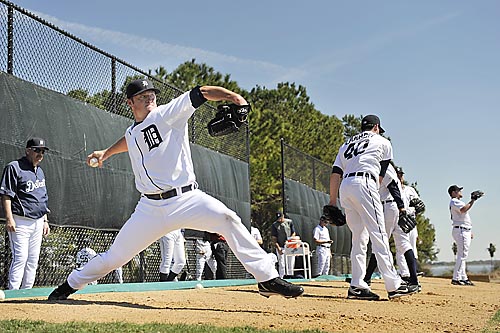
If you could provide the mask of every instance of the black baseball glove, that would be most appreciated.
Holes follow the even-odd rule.
[[[338,207],[330,205],[325,205],[323,208],[323,214],[326,218],[329,223],[337,226],[341,226],[346,224],[346,217]]]
[[[423,201],[419,198],[415,197],[416,198],[411,199],[409,205],[410,207],[414,207],[415,209],[415,213],[418,214],[423,213],[425,210],[425,205]]]
[[[250,105],[222,104],[217,107],[218,112],[216,113],[215,118],[210,121],[207,125],[208,131],[211,136],[221,136],[236,132],[238,131],[243,124],[247,124],[247,120],[248,114],[251,109]]]
[[[476,200],[482,197],[483,195],[484,197],[484,192],[480,190],[476,190],[471,193],[471,200]]]
[[[413,229],[416,227],[417,222],[415,218],[407,214],[406,211],[400,211],[399,216],[398,223],[399,227],[404,231],[402,232],[408,233]]]

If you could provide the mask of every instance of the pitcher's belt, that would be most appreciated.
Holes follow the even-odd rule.
[[[154,194],[145,194],[143,195],[149,199],[156,200],[162,200],[171,198],[176,196],[179,195],[176,188],[175,188],[168,191],[162,193]],[[192,190],[196,187],[192,184],[189,185],[181,187],[181,193],[184,193]]]

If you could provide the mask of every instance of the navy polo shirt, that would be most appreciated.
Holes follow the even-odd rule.
[[[16,215],[36,219],[40,218],[49,212],[48,205],[48,197],[46,187],[44,171],[38,166],[35,172],[35,167],[25,156],[18,160],[10,162],[4,169],[0,189],[0,195],[8,195],[12,200],[12,213]]]

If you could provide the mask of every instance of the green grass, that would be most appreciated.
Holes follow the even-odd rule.
[[[498,310],[495,314],[490,320],[487,325],[483,330],[482,333],[496,333],[500,332],[500,310]]]
[[[55,333],[72,333],[76,332],[83,333],[139,333],[143,332],[166,333],[264,333],[268,332],[277,333],[324,333],[320,330],[270,330],[258,329],[251,327],[240,327],[226,328],[204,325],[161,324],[161,323],[136,324],[122,323],[94,323],[80,322],[58,323],[49,323],[41,321],[17,320],[2,320],[0,323],[0,332],[7,333],[30,333],[34,332]],[[499,332],[500,322],[500,310],[498,310],[482,331],[482,333],[492,333]]]
[[[139,324],[117,323],[93,323],[81,322],[59,323],[49,323],[41,321],[17,320],[4,320],[0,322],[0,332],[7,333],[29,333],[33,332],[56,333],[72,333],[76,332],[91,333],[114,333],[118,332],[123,333],[138,333],[142,332],[167,333],[262,333],[266,332],[281,333],[320,333],[323,331],[317,330],[291,331],[292,330],[263,330],[250,327],[245,327],[225,328],[203,325],[162,324],[158,323]]]

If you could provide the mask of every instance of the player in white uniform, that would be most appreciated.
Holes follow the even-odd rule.
[[[160,91],[147,79],[133,80],[126,88],[127,101],[136,121],[126,131],[124,136],[107,149],[95,151],[86,158],[89,166],[91,158],[97,158],[100,167],[111,156],[119,153],[128,152],[135,178],[136,189],[142,194],[134,212],[123,226],[108,251],[95,257],[80,270],[73,270],[66,281],[49,295],[49,300],[64,300],[72,293],[127,262],[162,236],[173,230],[185,228],[208,231],[223,235],[232,251],[247,270],[253,274],[258,283],[259,291],[263,296],[280,295],[287,297],[298,297],[304,292],[303,288],[280,279],[269,256],[260,248],[235,212],[227,208],[223,203],[198,189],[194,172],[188,136],[188,120],[197,108],[207,101],[228,101],[238,105],[247,105],[246,100],[240,95],[221,87],[213,86],[196,87],[163,105],[156,106],[156,94]]]
[[[380,120],[375,114],[363,117],[361,126],[362,132],[350,138],[345,144],[341,146],[334,162],[330,179],[330,205],[336,206],[338,197],[340,195],[340,202],[345,211],[347,223],[352,233],[352,245],[351,254],[352,276],[351,283],[348,293],[348,298],[376,300],[380,297],[373,293],[367,283],[363,280],[366,272],[366,254],[368,242],[371,238],[373,252],[377,258],[379,270],[383,277],[386,289],[390,299],[410,294],[416,292],[418,288],[408,285],[401,280],[393,265],[393,259],[389,246],[389,242],[385,228],[383,210],[379,192],[379,183],[385,175],[389,163],[393,156],[391,143],[380,135],[385,132],[380,125]]]
[[[180,229],[172,231],[161,237],[159,241],[161,257],[161,261],[159,269],[160,273],[160,282],[170,281],[174,281],[179,273],[182,271],[186,262],[185,249],[185,240]]]
[[[451,283],[455,285],[474,285],[469,279],[466,273],[466,261],[468,254],[472,236],[472,224],[470,216],[468,212],[472,207],[475,201],[473,198],[467,203],[460,200],[463,196],[462,191],[463,188],[456,185],[449,186],[448,192],[451,198],[449,206],[453,228],[452,233],[453,238],[457,246],[456,262]]]
[[[203,273],[205,269],[205,264],[207,264],[209,269],[212,274],[212,278],[210,279],[215,279],[215,275],[217,268],[217,263],[213,255],[211,247],[210,241],[203,239],[196,239],[195,247],[196,251],[196,280],[201,281],[202,279]]]
[[[420,198],[416,191],[412,186],[405,185],[404,174],[403,168],[399,167],[396,170],[397,175],[402,187],[402,197],[405,204],[406,210],[408,214],[416,218],[415,208],[409,206],[409,202],[414,198]],[[410,277],[410,271],[406,261],[403,253],[396,251],[396,262],[398,266],[400,274],[403,278]],[[418,230],[415,226],[408,234],[412,248],[416,263],[418,262],[418,252],[417,248]]]
[[[321,215],[319,224],[313,229],[313,239],[316,244],[316,251],[318,263],[318,268],[317,275],[329,275],[331,256],[331,245],[333,242],[330,238],[329,229],[326,227],[328,223],[327,219]]]
[[[381,201],[383,206],[386,232],[388,237],[393,236],[396,249],[396,253],[401,253],[407,269],[410,267],[408,276],[402,276],[403,280],[412,285],[417,285],[420,292],[420,286],[418,282],[416,261],[410,241],[409,234],[406,233],[399,227],[398,222],[400,212],[406,212],[407,205],[402,197],[402,189],[401,184],[397,176],[395,168],[390,164],[380,186],[379,192]],[[369,284],[373,273],[377,265],[376,256],[372,253],[364,280]]]

